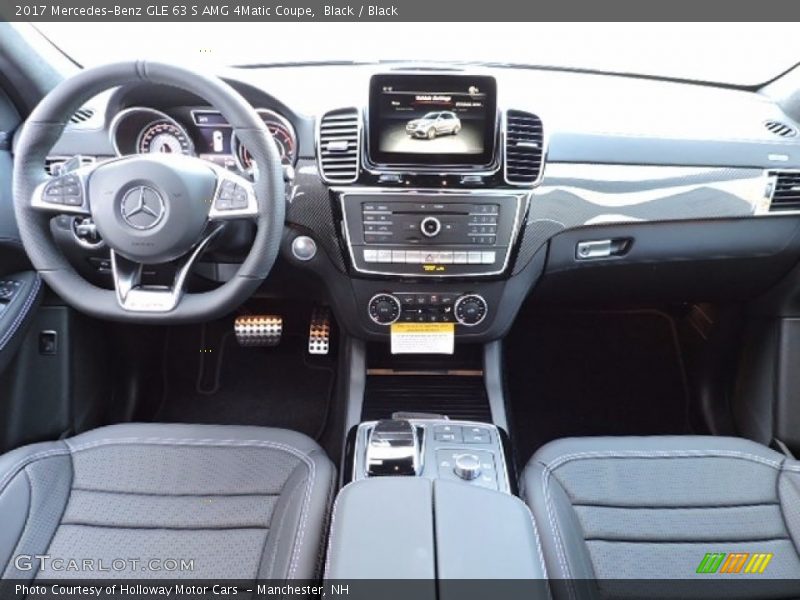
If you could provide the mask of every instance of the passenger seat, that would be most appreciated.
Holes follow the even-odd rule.
[[[766,555],[759,562],[766,565],[758,578],[796,579],[800,577],[800,464],[764,446],[739,438],[680,436],[680,437],[599,437],[555,440],[536,452],[521,476],[521,491],[533,513],[540,532],[549,578],[583,581],[562,582],[553,589],[556,594],[572,598],[597,595],[598,588],[610,588],[624,580],[681,579],[738,577],[739,582],[757,555]],[[725,554],[715,569],[701,566],[708,553]],[[614,589],[601,589],[599,595],[618,596]],[[748,554],[725,563],[732,554]]]

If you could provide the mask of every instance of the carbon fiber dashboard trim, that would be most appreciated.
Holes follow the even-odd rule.
[[[533,191],[516,261],[512,274],[518,274],[550,237],[564,230],[599,224],[618,224],[632,222],[657,222],[739,217],[767,214],[769,208],[768,177],[764,170],[756,168],[714,168],[554,163],[547,163],[542,184]]]
[[[336,226],[340,219],[334,213],[328,187],[322,182],[315,159],[300,159],[296,166],[296,176],[289,194],[286,217],[287,223],[299,226],[313,232],[315,241],[322,247],[337,269],[344,273],[346,269]]]

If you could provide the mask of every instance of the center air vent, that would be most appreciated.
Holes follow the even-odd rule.
[[[773,189],[769,212],[794,211],[800,211],[800,171],[796,172],[790,171],[778,171],[769,174],[774,177]]]
[[[541,119],[534,114],[516,110],[509,110],[506,114],[505,153],[505,177],[507,182],[512,184],[527,185],[535,183],[539,178],[543,169],[544,151],[544,144],[543,127]]]
[[[359,168],[360,136],[360,121],[358,109],[353,108],[330,111],[323,116],[320,122],[318,144],[318,149],[321,174],[324,180],[329,183],[351,183],[357,180]]]
[[[784,122],[775,120],[769,120],[763,123],[767,130],[777,136],[784,137],[793,137],[797,135],[796,129]]]

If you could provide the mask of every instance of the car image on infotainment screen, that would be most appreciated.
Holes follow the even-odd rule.
[[[421,118],[412,119],[406,126],[406,133],[413,138],[418,138],[432,140],[441,135],[457,135],[461,129],[461,120],[453,111],[429,112]],[[454,147],[460,149],[465,145],[457,142]]]
[[[495,83],[491,77],[443,76],[431,80],[425,76],[389,75],[375,75],[371,85],[370,122],[371,156],[377,164],[485,165],[491,162],[494,145],[495,123]]]

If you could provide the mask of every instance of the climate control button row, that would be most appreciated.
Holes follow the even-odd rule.
[[[488,305],[482,296],[472,293],[461,295],[453,302],[453,294],[418,294],[403,292],[395,294],[384,292],[371,297],[368,306],[368,315],[373,322],[379,325],[390,325],[400,320],[404,322],[456,322],[464,326],[471,327],[482,323],[488,314]]]

